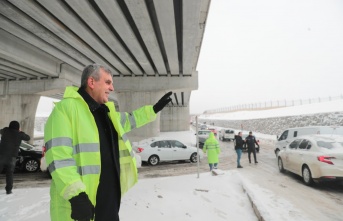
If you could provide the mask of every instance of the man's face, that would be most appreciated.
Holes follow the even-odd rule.
[[[240,136],[242,136],[242,133],[240,132],[237,134]]]
[[[109,93],[113,91],[114,91],[112,76],[106,72],[102,69],[100,69],[100,79],[97,81],[91,77],[90,76],[89,83],[89,87],[92,89],[90,94],[91,96],[97,103],[102,104],[108,102]]]

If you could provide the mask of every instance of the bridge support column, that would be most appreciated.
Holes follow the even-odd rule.
[[[160,132],[177,131],[184,131],[189,130],[189,107],[171,107],[167,106],[159,113],[158,113],[156,121],[153,122],[140,128],[135,129],[127,134],[132,142],[141,140],[149,137],[158,136]],[[118,103],[120,108],[118,111],[130,112],[142,106],[147,105],[154,105],[166,92],[119,92],[118,95]]]
[[[190,124],[189,126],[190,119],[189,108],[188,106],[186,107],[165,107],[161,113],[160,126],[160,132],[177,131],[186,131],[190,129]]]
[[[19,122],[21,127],[21,130],[30,135],[31,139],[29,143],[33,144],[35,116],[37,107],[40,97],[40,95],[34,95],[7,95],[4,97],[0,98],[0,128],[7,127],[11,121],[15,120]]]
[[[118,95],[118,104],[120,108],[116,111],[125,112],[131,112],[136,109],[142,106],[147,105],[154,105],[164,94],[164,92],[119,92]],[[158,136],[160,131],[160,113],[159,113],[156,120],[140,128],[137,128],[128,133],[128,136],[131,142],[136,142],[149,137]]]

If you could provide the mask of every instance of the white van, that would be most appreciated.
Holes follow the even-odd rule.
[[[316,134],[324,134],[339,135],[343,135],[343,127],[337,126],[307,126],[309,127],[304,127],[290,128],[284,131],[278,139],[276,143],[274,151],[276,156],[278,156],[279,151],[283,148],[294,139],[299,136],[305,135]]]
[[[219,133],[219,139],[223,141],[228,140],[228,141],[233,140],[234,140],[235,136],[235,134],[234,130],[226,129],[221,129]]]

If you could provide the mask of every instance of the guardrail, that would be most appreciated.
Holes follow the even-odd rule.
[[[318,103],[336,100],[343,99],[343,95],[339,95],[341,96],[336,96],[332,97],[332,96],[321,98],[322,97],[306,99],[292,100],[283,100],[269,101],[254,103],[247,104],[243,104],[226,107],[208,110],[204,111],[204,114],[222,113],[239,111],[250,110],[262,110],[278,108],[286,107],[291,106],[297,106],[307,104]]]

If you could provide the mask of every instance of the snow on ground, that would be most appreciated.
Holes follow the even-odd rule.
[[[184,220],[257,220],[249,201],[241,186],[241,182],[236,172],[225,171],[225,175],[213,176],[209,173],[201,174],[199,179],[196,174],[176,177],[171,177],[148,179],[140,180],[138,185],[131,190],[123,199],[121,214],[121,221],[139,220],[161,220],[165,221]]]
[[[212,176],[210,172],[206,173],[195,174],[173,177],[155,178],[139,180],[138,184],[134,187],[123,197],[122,202],[120,216],[122,221],[143,220],[161,221],[184,220],[196,221],[203,220],[238,220],[251,221],[258,220],[249,201],[248,194],[258,207],[265,220],[308,220],[298,212],[296,217],[292,216],[288,211],[298,211],[290,203],[285,200],[281,199],[266,189],[259,187],[241,177],[239,173],[235,170],[228,170],[222,175]],[[12,195],[6,195],[4,190],[0,190],[0,220],[9,221],[44,221],[49,220],[49,187],[44,188],[14,189]]]
[[[225,170],[223,175],[213,176],[209,172],[197,174],[159,178],[143,179],[139,180],[138,184],[134,187],[123,197],[120,215],[122,221],[141,220],[163,221],[180,220],[194,221],[205,220],[242,220],[246,221],[258,219],[255,215],[249,198],[252,200],[265,220],[309,220],[289,202],[270,191],[257,185],[252,181],[241,176],[238,170]],[[49,187],[44,188],[36,188],[14,189],[12,195],[6,195],[4,189],[0,191],[0,221],[44,221],[49,220]],[[343,100],[314,104],[316,108],[307,108],[307,105],[291,107],[287,110],[276,109],[267,111],[271,116],[282,116],[282,113],[289,113],[294,110],[298,114],[305,114],[300,112],[301,109],[309,111],[315,109],[322,112],[343,111]],[[195,144],[194,136],[190,136],[195,132],[188,131],[183,132],[169,132],[161,133],[161,136],[168,136],[179,139],[187,144]],[[236,111],[234,117],[241,119],[247,115],[244,113],[239,117]],[[229,119],[234,119],[232,114]],[[262,116],[256,111],[256,115]],[[253,117],[251,111],[249,117]],[[336,108],[330,109],[335,106]]]
[[[210,172],[183,176],[143,179],[139,180],[138,184],[131,189],[123,198],[121,207],[120,216],[122,221],[141,220],[163,221],[182,220],[215,220],[258,220],[252,207],[249,197],[258,207],[258,209],[265,220],[307,220],[307,218],[302,216],[300,212],[294,213],[298,216],[293,216],[288,211],[297,211],[292,204],[285,200],[281,199],[267,189],[262,188],[250,181],[240,176],[238,170],[225,170],[223,175],[212,176]],[[6,195],[4,190],[0,190],[0,220],[9,221],[44,221],[49,220],[49,187],[40,188],[14,189],[12,195]],[[173,137],[188,144],[194,144],[194,132],[190,131],[182,131],[180,132],[165,132],[160,135],[164,137]]]

